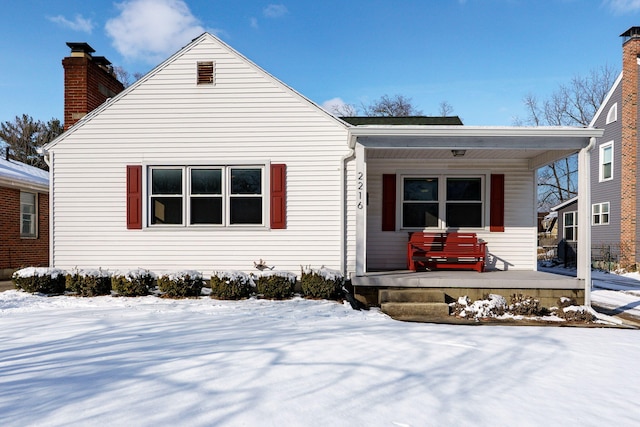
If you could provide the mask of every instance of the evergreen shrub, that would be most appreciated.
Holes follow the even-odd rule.
[[[204,284],[202,274],[197,271],[191,270],[185,270],[172,273],[166,273],[161,275],[158,279],[158,290],[165,296],[173,298],[195,297],[200,295]]]
[[[111,292],[111,274],[106,270],[99,269],[97,270],[82,270],[74,269],[66,275],[66,290],[81,296],[86,296],[88,297],[102,295],[109,295]]]
[[[224,300],[237,300],[247,298],[251,296],[255,289],[255,284],[250,275],[239,271],[224,271],[222,272],[215,272],[211,277],[210,283],[211,287],[211,293],[209,297]]]
[[[21,289],[27,292],[49,294],[63,294],[65,290],[65,272],[59,269],[44,267],[29,267],[16,271],[12,276],[12,281],[17,289]]]
[[[303,296],[308,298],[325,299],[338,299],[341,293],[341,289],[344,281],[342,274],[338,271],[329,269],[323,266],[319,269],[303,268],[301,273],[300,286]]]
[[[140,269],[136,269],[124,273],[120,272],[116,273],[112,276],[112,289],[120,296],[124,296],[131,297],[148,295],[153,285],[156,276],[148,270]]]
[[[256,285],[258,294],[262,297],[268,299],[286,299],[293,296],[294,289],[296,282],[296,275],[292,273],[283,271],[272,271],[263,271],[257,276]]]

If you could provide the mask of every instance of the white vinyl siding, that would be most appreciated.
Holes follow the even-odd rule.
[[[53,200],[53,265],[60,268],[97,268],[125,269],[142,267],[155,271],[179,268],[197,269],[206,276],[217,270],[255,271],[253,262],[261,259],[280,270],[299,272],[302,265],[340,269],[343,264],[344,226],[342,167],[349,153],[345,126],[211,37],[206,38],[154,70],[69,134],[52,149],[55,196]],[[141,230],[126,230],[126,165],[143,164],[143,181],[147,182],[150,167],[229,165],[243,166],[268,165],[272,163],[286,164],[287,229],[238,225],[233,227],[145,227]],[[195,85],[195,65],[200,60],[215,61],[215,85]],[[270,177],[266,167],[263,186],[267,197]],[[143,187],[143,206],[149,199],[148,187]]]
[[[456,169],[457,175],[483,176],[484,198],[489,201],[488,184],[491,174],[505,174],[505,232],[489,232],[488,220],[489,216],[488,202],[484,205],[485,227],[465,229],[477,233],[478,237],[486,241],[490,257],[490,268],[521,270],[536,270],[535,252],[537,235],[536,218],[533,207],[535,182],[535,172],[529,169],[526,161],[497,161],[479,160],[465,168],[457,163],[425,159],[419,160],[383,158],[385,159],[369,159],[367,163],[367,180],[369,192],[367,226],[367,270],[406,269],[406,246],[408,238],[407,230],[392,232],[381,232],[382,214],[382,175],[409,173],[418,174],[422,171],[423,176],[429,176],[431,171],[439,174]],[[398,213],[396,217],[396,225],[400,224],[401,218]]]

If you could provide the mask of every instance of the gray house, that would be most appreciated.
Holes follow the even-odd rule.
[[[632,27],[623,33],[622,70],[593,119],[589,126],[605,130],[603,136],[598,138],[591,156],[591,187],[590,196],[591,212],[590,216],[591,230],[592,253],[595,258],[619,257],[622,266],[636,265],[640,260],[640,230],[636,220],[639,213],[637,184],[639,171],[637,161],[639,143],[638,138],[638,119],[639,115],[638,102],[640,42],[640,27]],[[572,215],[571,206],[559,206],[559,238],[570,240],[571,229],[567,227],[567,215]]]

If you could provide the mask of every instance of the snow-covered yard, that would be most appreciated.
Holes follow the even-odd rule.
[[[639,425],[640,370],[634,368],[640,359],[640,336],[637,330],[602,328],[484,326],[460,326],[395,322],[376,310],[358,312],[341,303],[296,299],[285,301],[249,300],[236,302],[207,299],[172,300],[153,297],[125,298],[43,297],[15,291],[0,292],[0,412],[3,426],[179,425],[184,426],[440,426]],[[594,301],[604,291],[594,290]]]

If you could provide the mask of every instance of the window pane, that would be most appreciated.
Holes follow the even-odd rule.
[[[574,229],[573,227],[569,227],[565,229],[565,239],[568,241],[573,241],[575,240],[574,235]]]
[[[22,217],[22,221],[21,234],[24,236],[28,236],[35,235],[35,230],[34,215],[30,214],[23,214]]]
[[[601,209],[602,213],[609,213],[609,203],[607,202],[608,203],[604,203],[601,205],[602,207]]]
[[[261,169],[231,169],[231,194],[261,194]]]
[[[602,217],[602,224],[608,224],[609,222],[609,215],[607,214],[603,214]]]
[[[565,213],[564,218],[565,226],[568,226],[573,225],[573,214],[571,213]]]
[[[195,198],[191,198],[190,224],[222,224],[222,199],[219,197],[199,197]]]
[[[438,178],[404,178],[404,201],[438,201]]]
[[[230,224],[262,224],[262,198],[254,197],[234,197],[230,199]]]
[[[611,163],[612,159],[612,147],[608,147],[604,149],[603,150],[603,162],[604,164],[609,163]]]
[[[481,178],[447,178],[447,201],[459,201],[468,200],[481,201]]]
[[[151,224],[182,224],[182,197],[151,197]]]
[[[182,194],[182,169],[152,169],[152,194],[175,194],[177,195]]]
[[[438,203],[403,203],[403,227],[412,228],[438,227]]]
[[[612,165],[611,163],[607,163],[602,166],[603,170],[603,179],[607,179],[612,177]]]
[[[33,210],[30,212],[35,212],[34,207],[35,209],[35,200],[36,196],[35,193],[20,192],[20,201],[22,205],[32,206],[31,207]]]
[[[446,208],[446,223],[447,227],[481,227],[482,223],[482,203],[447,203]]]
[[[191,169],[191,194],[222,194],[222,174],[220,169]]]

